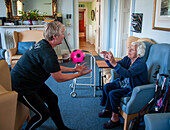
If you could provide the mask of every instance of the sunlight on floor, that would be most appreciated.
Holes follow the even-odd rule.
[[[90,43],[91,42],[86,42],[86,38],[84,34],[85,33],[80,33],[79,36],[79,49],[87,50],[88,51],[92,53],[92,55],[98,55],[95,51],[95,45]]]

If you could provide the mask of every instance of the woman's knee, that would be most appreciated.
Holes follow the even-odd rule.
[[[105,86],[104,84],[103,91],[107,94],[115,88],[113,87],[115,87],[113,83],[107,83]]]
[[[41,112],[40,115],[39,115],[42,120],[46,120],[50,117],[50,113],[49,109],[45,109],[47,110],[44,110],[44,112]]]
[[[116,94],[117,96],[116,91],[112,90],[113,91],[110,91],[108,95],[110,99],[115,100],[117,100],[118,96],[117,98]]]
[[[58,104],[58,96],[54,94],[51,94],[49,99],[48,102],[47,100],[48,104],[50,103],[51,104]]]

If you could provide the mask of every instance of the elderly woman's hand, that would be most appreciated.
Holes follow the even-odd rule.
[[[104,55],[103,56],[105,60],[109,60],[108,56],[109,56],[108,52],[107,51],[103,51],[100,53]]]
[[[111,51],[109,51],[108,54],[108,59],[111,65],[114,67],[118,64],[117,63]]]

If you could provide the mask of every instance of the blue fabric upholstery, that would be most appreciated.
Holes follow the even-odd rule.
[[[17,54],[19,55],[23,55],[25,52],[27,50],[36,43],[35,41],[32,41],[28,42],[18,42],[18,49]]]
[[[5,60],[5,54],[6,50],[4,49],[0,49],[0,60],[3,59]]]
[[[131,96],[128,102],[129,103],[124,104],[126,103],[122,102],[120,103],[120,108],[128,115],[132,114],[137,113],[147,104],[154,95],[155,85],[153,84],[150,84],[146,85],[138,86],[134,88]],[[123,101],[121,100],[127,97],[125,97],[124,97],[120,100]]]
[[[158,113],[154,114],[146,114],[144,117],[145,126],[145,130],[169,130],[170,128],[169,119],[170,121],[170,113]]]
[[[153,44],[149,42],[143,41],[144,42],[146,47],[145,51],[145,55],[143,57],[144,61],[147,61],[147,59],[149,55],[150,48]]]
[[[148,78],[149,83],[153,83],[154,81],[153,77],[152,76],[155,71],[156,66],[159,65],[160,65],[160,74],[166,74],[170,75],[169,74],[168,70],[170,70],[170,44],[162,43],[160,44],[156,44],[151,47],[148,59],[146,63],[148,68],[148,72],[149,74],[148,76],[149,80]]]

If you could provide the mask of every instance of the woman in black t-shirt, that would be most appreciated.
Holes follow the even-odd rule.
[[[18,100],[24,104],[34,112],[35,112],[35,116],[33,116],[26,127],[26,130],[30,130],[38,128],[42,124],[50,117],[51,117],[54,122],[59,130],[69,130],[69,128],[64,125],[60,112],[58,105],[58,98],[50,89],[44,82],[48,79],[50,75],[58,82],[62,82],[70,80],[81,76],[89,73],[93,70],[88,70],[87,71],[88,67],[85,62],[83,65],[78,65],[74,68],[70,68],[62,66],[60,66],[58,62],[58,58],[53,48],[58,45],[62,43],[64,37],[65,27],[59,22],[55,21],[47,24],[44,29],[43,36],[44,34],[45,39],[43,39],[33,46],[26,51],[14,67],[11,72],[12,82],[12,89],[18,92]],[[71,73],[73,72],[79,72],[74,74],[62,74],[65,73]],[[47,106],[44,104],[46,102]]]

